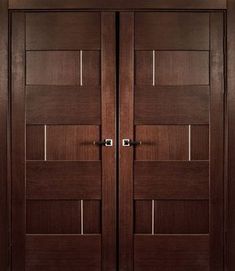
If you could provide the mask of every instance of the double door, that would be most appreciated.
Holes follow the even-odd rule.
[[[151,271],[198,271],[223,271],[223,188],[224,74],[224,36],[223,13],[217,12],[85,12],[12,12],[11,25],[11,144],[12,197],[11,201],[12,217],[12,271],[86,271],[90,270]]]

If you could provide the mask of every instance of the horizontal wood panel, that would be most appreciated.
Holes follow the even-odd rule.
[[[26,14],[26,50],[66,50],[68,49],[73,50],[83,49],[92,50],[100,49],[100,13],[92,12],[51,12],[49,13],[30,13]]]
[[[94,145],[94,141],[100,141],[100,127],[93,125],[56,125],[54,126],[47,126],[47,159],[50,160],[100,160],[100,146]]]
[[[204,161],[202,162],[188,162],[184,161],[170,162],[156,162],[154,161],[150,162],[136,161],[134,164],[134,195],[135,199],[208,199],[209,195],[209,162]]]
[[[80,55],[79,51],[30,51],[26,53],[26,84],[29,85],[80,85]]]
[[[83,236],[75,235],[26,235],[26,271],[79,271],[101,271],[101,237],[98,235]]]
[[[155,70],[156,74],[156,85],[209,85],[209,52],[205,51],[156,51],[156,68]]]
[[[169,200],[165,200],[161,201],[155,201],[155,216],[154,214],[155,222],[155,233],[162,234],[202,234],[209,233],[209,202],[206,200]]]
[[[186,13],[178,12],[173,13],[165,12],[138,12],[135,16],[135,48],[139,50],[209,50],[209,14],[203,13],[194,13],[190,12]],[[187,1],[186,8],[190,8],[190,1]],[[174,1],[179,6],[181,1]],[[193,2],[199,4],[200,1],[195,1]]]
[[[137,0],[132,0],[131,2],[123,0],[103,0],[99,1],[95,0],[79,0],[81,1],[73,0],[66,0],[66,2],[63,0],[49,0],[45,1],[31,0],[20,0],[22,1],[14,0],[9,0],[9,8],[14,9],[30,9],[37,8],[44,9],[67,8],[89,8],[93,9],[97,8],[108,9],[115,9],[152,8],[168,8],[201,9],[227,9],[226,0],[181,0],[177,1],[173,0],[158,0],[160,1],[153,0],[149,1]]]
[[[43,160],[44,158],[44,143],[45,145],[44,138],[44,126],[40,125],[30,126],[32,125],[27,125],[26,128],[26,159],[29,160]]]
[[[209,86],[194,86],[162,87],[140,86],[136,86],[135,91],[135,124],[192,124],[209,123]]]
[[[135,271],[181,271],[209,271],[209,239],[208,235],[157,235],[153,236],[135,235],[134,242],[134,261]]]
[[[81,234],[81,204],[79,200],[75,201],[51,200],[41,201],[43,200],[27,200],[26,207],[26,221],[27,233],[32,234]]]
[[[26,89],[27,93],[26,108],[26,115],[27,123],[32,124],[100,124],[100,87],[83,87],[61,86],[27,86]]]
[[[143,143],[135,148],[135,159],[138,160],[188,160],[189,155],[188,153],[189,145],[188,126],[170,125],[137,125],[135,131],[136,140]]]
[[[101,199],[101,165],[99,161],[93,162],[86,162],[82,161],[76,162],[51,162],[40,162],[28,161],[26,165],[26,174],[27,172],[26,180],[27,198],[30,199]]]

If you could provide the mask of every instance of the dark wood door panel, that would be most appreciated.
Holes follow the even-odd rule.
[[[32,13],[26,14],[26,50],[75,50],[79,49],[88,50],[99,50],[101,47],[101,40],[100,13],[90,12],[68,12],[64,13],[52,12],[47,13]]]
[[[135,16],[135,49],[140,50],[209,50],[209,13],[193,13],[189,12],[185,13],[180,12],[170,13],[165,12],[157,14],[153,12],[138,12]]]
[[[209,271],[209,239],[208,235],[158,235],[154,236],[148,235],[149,236],[141,235],[135,235],[134,240],[134,261],[135,271],[140,271],[144,270],[149,271],[183,271],[187,270],[198,271]]]
[[[101,92],[99,87],[89,86],[90,87],[80,86],[27,86],[26,89],[26,118],[28,124],[94,124],[99,125],[101,122],[101,108],[100,104],[101,98]]]
[[[135,161],[134,166],[134,195],[135,199],[209,199],[209,163],[205,161],[201,162],[171,161],[172,162],[164,161]]]
[[[75,271],[79,270],[84,271],[101,271],[101,239],[100,235],[81,236],[77,235],[27,235],[26,238],[26,271],[38,271],[42,270],[47,271]]]
[[[28,161],[26,165],[26,185],[27,199],[101,199],[101,163],[97,161],[61,161]]]

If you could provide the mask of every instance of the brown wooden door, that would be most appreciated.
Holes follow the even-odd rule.
[[[11,70],[12,110],[12,271],[76,271],[115,270],[116,266],[116,214],[115,131],[115,13],[85,12],[14,12],[12,16]],[[92,144],[105,139],[113,139],[113,146],[108,147]]]
[[[119,201],[120,218],[119,222],[120,246],[120,270],[151,271],[223,271],[223,134],[224,100],[223,13],[177,12],[122,12],[120,21],[120,139],[131,139],[143,144],[125,147],[120,140]]]

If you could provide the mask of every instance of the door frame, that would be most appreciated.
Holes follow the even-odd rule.
[[[130,5],[127,1],[116,1],[104,0],[100,1],[92,0],[83,0],[79,2],[72,0],[67,1],[59,0],[57,5],[53,6],[54,1],[48,0],[46,5],[45,2],[38,5],[36,0],[29,0],[19,1],[11,0],[9,4],[7,0],[0,0],[0,77],[0,241],[0,269],[5,271],[10,270],[10,246],[11,242],[10,237],[10,217],[11,187],[10,148],[11,140],[10,129],[9,102],[10,96],[9,91],[9,71],[10,67],[8,65],[10,57],[9,40],[10,35],[9,26],[9,19],[11,15],[11,10],[23,9],[43,10],[41,9],[50,10],[66,9],[73,10],[81,9],[92,10],[112,10],[116,11],[123,10],[127,10],[131,11],[140,10],[162,9],[169,10],[174,9],[189,10],[207,10],[213,8],[213,10],[222,9],[226,14],[227,19],[225,23],[227,34],[225,38],[227,42],[227,59],[226,72],[227,76],[226,83],[226,90],[225,139],[225,147],[224,160],[225,170],[224,174],[225,186],[225,218],[224,222],[225,228],[224,234],[225,242],[225,270],[231,271],[235,269],[235,139],[235,57],[235,33],[234,29],[235,21],[235,0],[227,0],[227,6],[222,3],[226,3],[218,0],[213,6],[210,0],[194,5],[192,0],[190,1],[178,0],[175,5],[172,0],[167,0],[164,5],[153,0],[149,1],[147,5],[145,1],[133,0]]]

